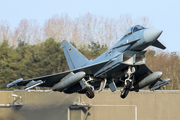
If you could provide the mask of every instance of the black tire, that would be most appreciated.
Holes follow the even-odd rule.
[[[135,90],[135,92],[139,92],[139,88],[138,90]]]
[[[128,95],[129,91],[128,89],[123,89],[123,91],[121,91],[121,93],[120,97],[124,99],[127,95]]]
[[[87,88],[86,89],[86,96],[91,99],[95,96],[93,91],[91,90],[93,89]]]

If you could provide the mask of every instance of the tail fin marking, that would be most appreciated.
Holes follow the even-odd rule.
[[[72,45],[66,40],[63,40],[61,44],[61,46],[63,49],[66,59],[68,63],[69,68],[70,70],[75,69],[81,67],[86,64],[87,64],[89,60],[83,55]]]

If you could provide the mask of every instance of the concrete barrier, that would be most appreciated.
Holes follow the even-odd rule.
[[[24,104],[27,104],[31,106],[31,108],[26,107],[21,109],[17,112],[8,108],[0,108],[0,119],[6,119],[12,117],[20,119],[18,120],[38,119],[42,119],[63,120],[67,119],[72,120],[76,120],[76,118],[83,120],[85,115],[87,111],[87,107],[83,108],[71,109],[70,114],[67,108],[74,102],[72,101],[77,101],[87,103],[93,105],[89,108],[86,120],[120,120],[118,119],[127,120],[180,120],[180,113],[179,115],[180,107],[180,91],[158,91],[154,92],[146,91],[141,91],[137,93],[135,92],[130,92],[126,99],[120,99],[120,92],[118,91],[112,93],[111,91],[103,91],[99,93],[95,91],[95,96],[93,99],[89,99],[84,95],[75,94],[73,95],[68,95],[58,92],[53,93],[53,95],[48,95],[51,93],[42,91],[40,92],[34,91],[30,92],[20,91],[0,91],[0,104],[7,104],[13,102],[12,94],[16,94],[22,96],[22,100]],[[32,117],[34,114],[35,118]],[[43,113],[42,111],[46,109]],[[68,114],[70,115],[68,119]]]
[[[95,105],[97,106],[92,108],[88,111],[92,114],[90,115],[89,115],[87,120],[109,120],[110,118],[114,120],[118,119],[129,120],[179,120],[180,118],[180,113],[179,115],[180,109],[180,91],[158,91],[154,92],[146,91],[141,91],[137,93],[135,92],[130,92],[130,94],[126,97],[128,98],[122,99],[120,97],[120,92],[116,92],[112,93],[109,91],[104,91],[100,93],[97,93],[94,99],[89,99],[85,96],[81,96],[81,100],[90,104]],[[135,108],[135,107],[137,106],[137,112]],[[112,105],[110,106],[108,108],[108,105]],[[136,117],[137,114],[137,119]]]

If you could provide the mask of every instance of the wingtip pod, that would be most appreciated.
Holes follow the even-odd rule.
[[[17,84],[22,81],[23,81],[23,78],[20,78],[16,80],[8,84],[7,83],[7,88],[9,88]]]

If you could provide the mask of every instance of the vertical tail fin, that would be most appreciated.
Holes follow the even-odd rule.
[[[64,40],[61,42],[61,46],[64,52],[68,65],[70,70],[75,69],[81,67],[86,64],[88,63],[88,59],[83,55],[72,45],[66,40]]]

